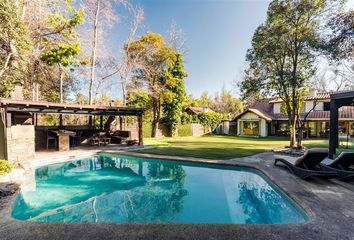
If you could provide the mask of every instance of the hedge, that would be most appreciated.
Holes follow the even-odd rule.
[[[11,164],[9,161],[5,160],[0,160],[0,175],[11,172],[11,171],[13,168],[12,162]]]
[[[177,131],[178,129],[178,136],[181,137],[188,136],[192,136],[193,132],[192,129],[192,125],[190,124],[182,124],[184,125],[179,125]]]

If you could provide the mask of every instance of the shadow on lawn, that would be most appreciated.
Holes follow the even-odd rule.
[[[256,154],[267,151],[266,149],[254,149],[238,147],[222,148],[222,149],[216,145],[212,144],[214,146],[204,147],[206,146],[200,147],[186,148],[182,146],[176,147],[159,148],[155,149],[139,151],[140,153],[144,153],[162,155],[176,156],[185,157],[192,157],[210,159],[224,160],[248,156]]]

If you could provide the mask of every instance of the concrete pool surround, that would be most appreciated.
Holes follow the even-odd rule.
[[[354,200],[354,191],[342,185],[325,180],[314,180],[306,182],[293,176],[287,171],[273,166],[274,153],[267,153],[251,157],[247,157],[237,160],[210,160],[194,158],[176,157],[146,154],[121,151],[109,150],[105,151],[96,151],[96,153],[102,153],[174,161],[194,162],[252,168],[258,170],[268,178],[294,201],[305,211],[309,218],[308,222],[296,224],[167,224],[147,223],[143,224],[129,223],[52,223],[21,221],[11,218],[12,207],[19,193],[0,199],[0,239],[77,239],[251,239],[354,239],[354,210],[351,205]],[[52,159],[50,163],[62,162],[82,157],[78,155],[67,158]],[[32,168],[45,165],[40,159],[32,164]]]

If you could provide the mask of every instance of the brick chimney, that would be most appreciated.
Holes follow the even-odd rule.
[[[11,94],[10,98],[14,100],[24,100],[23,93],[23,84],[20,82],[16,82],[14,88],[13,92]]]
[[[315,97],[317,95],[317,91],[316,88],[312,87],[309,89],[309,97]]]

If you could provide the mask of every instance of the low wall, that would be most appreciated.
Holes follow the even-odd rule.
[[[205,134],[210,132],[210,129],[206,129],[203,125],[195,123],[190,124],[192,125],[192,136],[201,136]]]
[[[4,125],[2,120],[0,117],[0,160],[3,159],[5,159],[6,155],[5,146],[5,134]]]
[[[15,125],[7,129],[7,158],[10,162],[14,162],[21,161],[21,162],[30,160],[34,158],[35,154],[35,133],[33,125]]]
[[[194,123],[190,124],[180,125],[178,131],[178,136],[201,136],[203,135],[211,132],[210,128],[206,128],[202,125],[197,123]],[[134,139],[138,139],[138,124],[136,121],[132,121],[134,122],[122,124],[123,129],[121,130],[131,131],[131,138]],[[161,123],[157,126],[156,137],[170,137],[169,134],[168,128],[165,124]],[[144,121],[143,127],[144,137],[151,137],[151,123],[145,122]],[[111,131],[120,130],[119,122],[115,121],[114,121],[111,126]],[[186,128],[190,128],[190,130],[188,129]]]

